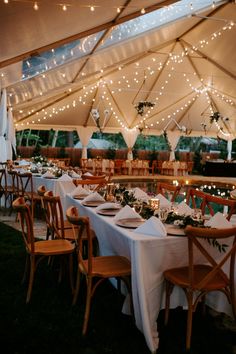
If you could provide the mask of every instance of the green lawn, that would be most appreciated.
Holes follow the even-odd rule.
[[[37,271],[30,304],[25,304],[27,285],[21,283],[24,268],[25,254],[20,233],[5,224],[0,223],[0,329],[1,347],[6,349],[1,353],[12,354],[55,354],[60,353],[71,354],[116,353],[145,354],[149,353],[143,334],[138,330],[129,316],[125,316],[121,312],[123,297],[107,282],[98,289],[93,302],[89,325],[88,334],[84,339],[81,335],[85,301],[85,291],[83,286],[76,306],[72,307],[69,283],[66,279],[59,285],[57,281],[57,263],[50,268],[46,262],[40,265]],[[197,313],[194,320],[193,334],[193,345],[192,354],[235,354],[236,336],[234,329],[229,330],[222,321],[222,316],[213,318],[208,314],[204,320]],[[165,329],[163,325],[163,312],[159,318],[158,323],[160,334],[160,347],[157,353],[164,354],[180,354],[184,352],[186,313],[179,309],[171,310],[169,326]]]

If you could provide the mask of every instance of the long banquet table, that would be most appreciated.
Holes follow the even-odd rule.
[[[101,255],[122,255],[127,257],[131,260],[132,270],[132,287],[134,311],[136,325],[144,335],[147,344],[151,352],[155,352],[158,347],[159,341],[156,322],[159,312],[164,306],[163,270],[177,266],[183,266],[187,264],[187,238],[178,236],[154,237],[135,233],[134,230],[126,229],[119,226],[115,225],[113,217],[99,215],[94,208],[83,206],[80,201],[74,199],[67,194],[66,201],[66,207],[73,205],[77,206],[80,214],[89,216],[92,226],[95,230],[99,243],[99,248]],[[230,306],[222,293],[217,293],[209,295],[207,301],[208,305],[218,311],[232,314]],[[180,288],[175,287],[171,299],[171,307],[186,306],[185,296]],[[212,253],[217,254],[218,250],[211,246],[208,247],[212,247]]]

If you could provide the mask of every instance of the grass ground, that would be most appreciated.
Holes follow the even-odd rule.
[[[99,288],[94,298],[89,324],[88,334],[84,339],[81,335],[85,301],[85,286],[82,287],[78,303],[72,308],[71,303],[71,294],[68,281],[64,280],[60,285],[57,281],[57,263],[50,267],[46,263],[42,263],[37,270],[32,297],[30,304],[25,305],[26,291],[26,284],[21,284],[24,266],[25,254],[20,232],[4,223],[0,223],[0,330],[1,348],[7,348],[3,352],[7,354],[65,354],[103,354],[108,353],[121,354],[146,354],[150,353],[145,341],[143,334],[138,331],[131,317],[121,314],[123,297],[107,282]],[[236,323],[222,315],[213,316],[208,313],[204,320],[200,314],[196,313],[193,325],[192,354],[236,354]],[[164,328],[163,321],[163,312],[161,312],[157,322],[160,336],[160,345],[157,354],[180,354],[184,353],[186,313],[180,309],[171,310],[169,325]]]

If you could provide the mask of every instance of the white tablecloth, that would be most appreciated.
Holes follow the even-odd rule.
[[[132,270],[132,287],[135,319],[136,325],[144,335],[148,346],[153,353],[158,347],[159,341],[156,322],[159,312],[164,306],[164,300],[163,271],[171,267],[182,266],[186,265],[188,252],[187,245],[187,240],[185,237],[173,236],[162,238],[148,236],[146,235],[136,234],[133,230],[125,229],[115,225],[112,217],[103,216],[96,214],[94,208],[85,207],[78,201],[67,195],[66,201],[67,207],[74,205],[78,207],[81,215],[88,215],[90,219],[99,241],[99,248],[102,255],[122,255],[127,257],[131,260]],[[231,308],[223,294],[219,293],[215,293],[208,297],[208,304],[217,310],[230,314]],[[171,307],[186,306],[186,301],[183,291],[179,288],[175,287],[174,291],[171,297]],[[214,253],[219,251],[213,249]]]
[[[61,181],[58,179],[51,179],[42,177],[34,176],[33,177],[33,187],[35,192],[37,192],[38,187],[42,185],[44,185],[47,191],[49,190],[52,191],[54,196],[60,196],[61,201],[63,209],[65,215],[66,206],[65,197],[66,199],[66,194],[72,192],[76,187],[72,181]]]

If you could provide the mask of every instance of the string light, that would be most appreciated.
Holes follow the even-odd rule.
[[[140,12],[142,13],[140,14],[145,14],[146,13],[145,8],[142,8]]]
[[[120,13],[121,11],[119,7],[117,9],[117,13]]]
[[[4,3],[7,4],[9,3],[9,0],[4,0]]]
[[[62,9],[63,11],[67,11],[67,5],[65,4],[63,4]]]
[[[95,7],[94,6],[90,6],[90,11],[94,12],[95,11]]]
[[[39,3],[35,2],[33,7],[36,12],[39,8],[38,4]]]

